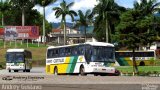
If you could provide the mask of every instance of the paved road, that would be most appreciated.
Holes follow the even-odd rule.
[[[31,71],[30,73],[26,72],[25,73],[21,72],[12,72],[10,73],[6,70],[0,70],[0,90],[35,90],[35,89],[24,89],[23,87],[36,87],[39,89],[36,89],[37,90],[160,90],[160,77],[146,77],[120,76],[95,76],[91,75],[83,76],[78,76],[62,75],[58,76],[46,74],[45,71],[44,67],[34,67]],[[22,88],[20,89],[13,89],[13,85],[14,86],[16,87]],[[5,89],[8,87],[12,88],[12,89]],[[29,85],[31,86],[26,86]]]
[[[9,73],[8,70],[4,69],[0,70],[0,75],[9,75],[7,74],[12,75],[38,75],[36,74],[40,75],[44,75],[45,73],[45,68],[43,67],[33,67],[29,73],[27,72],[20,71],[18,72],[13,72],[13,71]]]

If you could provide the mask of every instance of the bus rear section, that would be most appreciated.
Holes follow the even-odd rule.
[[[24,72],[30,72],[30,71],[32,68],[32,53],[30,51],[23,49],[8,49],[6,53],[6,68],[10,73],[13,69],[14,72],[17,72],[21,70]]]
[[[135,56],[136,64],[139,66],[149,66],[154,65],[155,60],[158,60],[158,55],[157,55],[155,50],[150,50],[148,51],[137,51],[135,52]],[[133,52],[131,51],[116,51],[116,60],[120,66],[132,66],[133,64]]]
[[[99,42],[95,43],[91,42],[90,43],[80,44],[63,46],[53,47],[49,47],[47,51],[46,66],[46,73],[54,74],[58,75],[59,74],[79,74],[84,75],[88,74],[101,75],[119,75],[119,73],[113,66],[115,62],[115,56],[114,45],[110,44],[103,43]]]

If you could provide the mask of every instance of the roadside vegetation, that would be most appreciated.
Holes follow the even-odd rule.
[[[140,76],[159,76],[160,74],[160,66],[138,66],[138,69],[139,71],[137,75]],[[121,72],[121,75],[126,76],[132,76],[133,74],[133,66],[118,66],[115,68]]]

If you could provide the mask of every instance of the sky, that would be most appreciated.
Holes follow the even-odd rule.
[[[92,10],[94,6],[98,4],[97,0],[65,0],[67,3],[74,2],[74,5],[69,9],[74,10],[77,12],[78,10],[82,10],[84,13],[87,9],[91,9]],[[46,17],[45,17],[48,22],[53,22],[57,23],[61,21],[61,17],[57,18],[55,16],[55,11],[52,10],[53,6],[54,7],[60,6],[60,3],[63,1],[61,0],[56,0],[58,1],[50,5],[45,8],[46,12]],[[115,0],[115,1],[118,5],[123,6],[127,8],[132,8],[133,6],[134,1],[138,1],[138,2],[141,0]],[[37,5],[32,9],[34,9],[38,10],[42,15],[43,12],[43,8],[38,5]],[[71,18],[68,16],[67,15],[66,20],[67,22],[71,22]],[[160,1],[160,0],[157,0],[159,1]]]

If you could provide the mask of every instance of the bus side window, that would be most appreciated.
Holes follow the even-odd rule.
[[[65,56],[65,48],[61,48],[60,51],[60,56],[63,57]]]
[[[65,48],[65,56],[70,56],[71,54],[71,49],[69,48]]]
[[[91,61],[91,47],[89,46],[85,46],[85,56],[87,63],[90,59]]]
[[[53,49],[49,49],[47,54],[47,58],[52,58],[53,53]]]
[[[76,46],[72,48],[72,55],[77,55],[77,50],[78,48]]]
[[[54,49],[52,55],[52,57],[55,57],[53,58],[58,57],[58,49]]]

